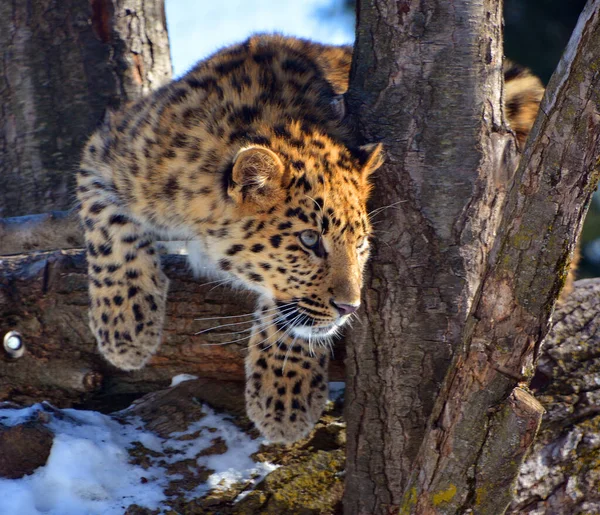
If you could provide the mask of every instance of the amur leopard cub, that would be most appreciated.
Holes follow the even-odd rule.
[[[90,325],[103,355],[117,367],[128,370],[142,368],[160,345],[168,283],[161,269],[154,241],[162,236],[194,240],[196,252],[189,256],[191,264],[210,264],[213,270],[258,293],[258,304],[246,359],[248,415],[266,437],[275,442],[294,442],[308,433],[321,414],[327,397],[328,347],[322,343],[329,341],[359,308],[364,266],[369,254],[370,225],[366,205],[370,189],[369,177],[382,161],[380,145],[352,148],[344,129],[341,95],[346,91],[351,57],[351,48],[327,46],[297,39],[263,35],[226,49],[201,62],[185,76],[111,116],[90,139],[83,154],[77,189],[86,240],[90,282]]]

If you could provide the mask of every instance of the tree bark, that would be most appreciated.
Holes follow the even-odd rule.
[[[347,364],[348,449],[345,502],[346,513],[387,513],[401,508],[401,513],[504,513],[520,463],[532,441],[543,410],[526,391],[515,387],[531,373],[535,349],[547,331],[547,321],[566,275],[570,255],[597,178],[594,171],[598,157],[598,56],[597,2],[590,2],[561,69],[551,83],[542,111],[548,115],[534,127],[534,144],[528,145],[505,207],[506,190],[514,173],[513,145],[502,129],[499,99],[501,61],[500,2],[378,2],[359,4],[357,38],[348,101],[364,140],[385,142],[388,163],[376,179],[375,209],[402,202],[387,211],[371,264],[365,299],[365,324],[350,336]]]
[[[500,2],[461,0],[455,2],[378,0],[359,3],[356,45],[347,100],[350,114],[355,117],[361,137],[368,142],[382,141],[386,150],[386,165],[376,174],[373,207],[382,210],[375,216],[376,238],[363,300],[363,324],[348,334],[347,395],[348,451],[345,502],[345,512],[377,514],[397,511],[435,399],[454,350],[458,345],[475,293],[479,287],[513,168],[514,140],[505,130],[500,102],[502,59]]]
[[[597,185],[600,151],[600,0],[591,0],[584,10],[565,53],[547,88],[538,116],[516,174],[480,293],[470,315],[462,341],[436,403],[405,495],[403,508],[406,513],[463,513],[469,509],[479,513],[504,513],[512,497],[512,487],[524,455],[531,444],[543,411],[532,407],[533,401],[527,393],[517,398],[517,384],[531,379],[541,342],[546,335],[555,301],[566,279],[570,259],[592,195]],[[514,417],[505,417],[506,409],[513,411]]]
[[[252,295],[235,293],[204,280],[194,280],[183,256],[163,256],[163,266],[170,280],[164,338],[158,354],[142,371],[124,372],[116,369],[103,360],[96,349],[96,342],[88,327],[88,277],[84,251],[70,250],[0,257],[0,340],[10,331],[20,332],[25,346],[25,355],[13,360],[5,350],[0,348],[0,401],[11,400],[25,405],[47,400],[62,408],[76,404],[111,406],[112,411],[123,402],[126,406],[132,398],[168,385],[173,376],[183,373],[224,380],[244,381],[244,354],[252,318],[238,315],[252,312],[255,303]],[[343,380],[343,345],[338,343],[330,372],[333,380]],[[214,331],[195,334],[224,323],[233,324]],[[221,316],[236,316],[223,320],[212,319]],[[219,345],[230,341],[236,341],[228,345]],[[209,318],[203,321],[196,318]]]
[[[0,218],[70,208],[74,203],[74,183],[73,172],[78,166],[80,150],[88,136],[102,119],[107,108],[116,108],[123,102],[133,100],[168,81],[172,76],[163,0],[32,0],[0,3],[0,47],[4,51],[0,76]]]
[[[531,385],[537,398],[546,410],[540,431],[532,447],[532,451],[521,468],[514,499],[507,513],[517,515],[558,514],[585,514],[600,513],[600,415],[600,391],[598,382],[600,377],[600,283],[598,279],[577,281],[574,293],[554,312],[552,327],[542,347],[539,362]]]

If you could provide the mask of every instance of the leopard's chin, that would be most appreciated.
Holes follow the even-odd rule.
[[[317,326],[311,326],[305,325],[292,328],[291,334],[296,337],[317,342],[321,340],[329,340],[340,333],[340,329],[344,324],[346,320],[339,320],[329,324]]]

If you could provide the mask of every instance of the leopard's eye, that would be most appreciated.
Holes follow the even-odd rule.
[[[302,244],[306,247],[310,249],[314,249],[318,246],[320,239],[320,235],[317,231],[311,230],[306,230],[299,233],[299,238]]]

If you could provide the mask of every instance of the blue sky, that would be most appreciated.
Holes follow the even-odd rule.
[[[278,32],[312,39],[325,43],[340,44],[352,42],[354,38],[353,17],[342,9],[340,0],[166,0],[166,11],[172,57],[174,77],[182,75],[196,62],[222,47],[243,40],[250,35],[257,32]]]

